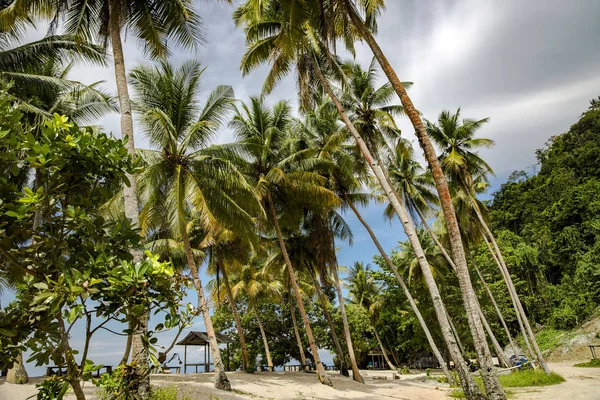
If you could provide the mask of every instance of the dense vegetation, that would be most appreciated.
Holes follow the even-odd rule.
[[[551,137],[546,148],[536,152],[540,172],[530,177],[523,171],[514,172],[507,182],[494,194],[490,216],[495,229],[503,239],[505,247],[514,249],[515,255],[521,260],[514,272],[519,281],[520,292],[531,316],[536,322],[560,329],[571,328],[582,322],[594,312],[600,302],[600,184],[600,109],[592,106],[566,133]]]

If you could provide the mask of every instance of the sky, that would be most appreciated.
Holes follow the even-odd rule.
[[[515,170],[535,171],[535,149],[542,148],[550,137],[566,131],[587,107],[589,100],[600,95],[600,23],[600,2],[596,0],[561,1],[557,0],[445,0],[387,0],[387,9],[379,21],[379,31],[376,38],[401,80],[415,82],[409,93],[415,105],[428,120],[435,120],[442,110],[461,110],[462,117],[478,119],[489,117],[491,121],[479,131],[479,136],[495,140],[495,146],[480,152],[497,174],[491,181],[491,193]],[[196,9],[202,17],[206,33],[206,43],[197,52],[174,48],[170,61],[176,65],[190,59],[199,60],[206,69],[201,80],[204,99],[218,84],[232,85],[238,99],[245,100],[260,93],[267,69],[262,67],[243,78],[238,65],[245,48],[244,34],[231,21],[232,6],[218,2],[196,1]],[[371,262],[376,250],[365,231],[352,214],[346,216],[354,234],[354,246],[338,243],[340,265],[349,265],[355,261]],[[387,251],[405,238],[399,223],[390,223],[383,219],[381,206],[373,205],[361,210]],[[91,345],[90,357],[97,363],[117,364],[124,347],[124,339],[102,332]],[[103,88],[116,93],[113,68],[80,66],[73,69],[71,78],[86,83],[104,80]],[[127,69],[150,63],[133,37],[127,37],[124,46]],[[297,91],[292,77],[282,81],[267,99],[271,103],[288,98],[295,107]],[[119,116],[113,113],[98,122],[120,138]],[[405,119],[398,119],[403,135],[414,143],[416,152],[420,154],[410,123]],[[368,47],[358,43],[356,57],[366,67],[370,63],[372,55]],[[225,127],[215,141],[224,144],[233,140],[232,132]],[[148,147],[148,142],[141,131],[135,130],[136,147]],[[159,343],[166,343],[173,332],[163,334]],[[76,333],[73,339],[76,346],[81,344],[82,338]],[[203,325],[198,318],[193,329],[203,330]],[[30,32],[29,38],[39,37],[43,32]],[[331,363],[331,356],[324,352],[324,362]],[[35,375],[44,371],[30,368]],[[9,300],[11,295],[5,295],[2,302]],[[199,361],[203,356],[199,353],[194,355]],[[193,296],[188,299],[195,305]]]

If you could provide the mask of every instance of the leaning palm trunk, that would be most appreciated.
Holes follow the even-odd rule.
[[[189,238],[185,227],[182,227],[181,232],[183,242],[188,266],[192,275],[193,281],[198,297],[198,305],[202,313],[211,350],[213,354],[214,367],[215,371],[215,389],[231,391],[231,384],[226,375],[224,365],[221,358],[219,349],[211,319],[209,309],[205,298],[201,281],[199,277],[198,270],[193,254]]]
[[[510,367],[510,362],[506,358],[504,354],[503,350],[496,338],[480,307],[479,311],[484,327],[497,354],[500,364],[505,367]]]
[[[332,336],[340,362],[340,374],[345,376],[349,376],[348,369],[346,365],[343,351],[335,330],[332,320],[327,307],[328,303],[324,295],[321,290],[317,281],[313,274],[311,274],[312,280],[320,302],[323,310],[324,315],[328,324],[330,332]]]
[[[485,234],[490,240],[499,262],[500,268],[506,284],[516,309],[517,313],[521,320],[521,322],[525,329],[524,338],[528,335],[531,342],[530,344],[533,348],[533,352],[529,349],[533,356],[534,355],[546,374],[550,374],[551,372],[540,350],[528,319],[518,295],[508,269],[503,258],[503,256],[491,231],[485,222],[478,208],[477,207],[476,213],[483,229]]]
[[[123,51],[120,33],[120,21],[117,15],[110,15],[110,34],[113,54],[116,82],[120,108],[122,137],[126,140],[125,146],[129,155],[134,156],[135,152],[131,104],[128,90]],[[139,329],[134,331],[132,339],[128,344],[132,350],[132,362],[135,362],[138,376],[147,376],[141,380],[135,389],[142,399],[149,398],[150,384],[148,372],[148,366],[149,352],[147,342],[144,337],[147,332],[149,313],[147,312],[133,324]],[[127,174],[129,184],[123,187],[125,215],[133,227],[137,227],[139,223],[139,216],[136,180],[135,175]],[[142,259],[142,252],[136,249],[130,249],[134,264]]]
[[[329,386],[333,386],[331,380],[329,379],[318,354],[316,344],[309,320],[303,304],[300,291],[295,277],[295,273],[288,255],[279,224],[278,222],[277,215],[270,193],[268,196],[268,206],[276,232],[280,248],[283,255],[290,279],[291,285],[294,291],[299,310],[303,320],[310,347],[315,361],[318,376],[321,383]]]
[[[256,317],[258,323],[262,338],[266,356],[268,369],[271,373],[274,369],[267,338],[264,329],[259,313],[257,311],[253,300],[250,300],[250,304],[253,311]]]
[[[386,265],[391,269],[400,285],[423,330],[424,330],[426,337],[431,348],[446,377],[450,383],[455,383],[454,377],[450,372],[445,361],[438,348],[433,338],[429,329],[420,312],[416,303],[402,277],[399,273],[396,267],[389,258],[387,254],[382,247],[379,241],[373,231],[349,198],[344,192],[344,199],[353,211],[359,220],[363,225],[369,234],[373,242],[386,262]]]
[[[374,323],[373,324],[373,325],[375,336],[383,355],[386,362],[391,371],[397,371],[397,369],[393,364],[389,358],[381,340],[376,327]]]
[[[289,306],[292,319],[293,328],[298,348],[299,348],[300,360],[302,366],[301,368],[305,371],[307,371],[307,363],[305,353],[304,345],[303,345],[295,315],[295,309],[293,304],[293,300],[290,296],[289,302]]]
[[[487,394],[491,400],[507,399],[495,371],[485,336],[485,332],[476,305],[477,300],[471,282],[459,227],[447,182],[432,144],[419,114],[398,77],[376,41],[361,17],[357,14],[353,3],[349,0],[345,0],[347,11],[355,27],[360,35],[370,47],[374,55],[400,99],[405,111],[413,126],[417,137],[433,176],[447,226],[454,261],[457,267],[457,274],[465,308],[475,348],[481,367],[482,380]],[[468,398],[482,397],[478,389],[474,392],[464,390]]]
[[[477,274],[485,289],[488,294],[488,296],[492,302],[496,312],[508,338],[510,344],[514,355],[517,356],[517,349],[514,343],[512,336],[510,332],[503,316],[495,299],[495,298],[477,265],[472,257],[471,258],[472,264],[475,269]]]
[[[465,362],[461,356],[444,311],[444,306],[438,289],[418,238],[415,227],[410,221],[408,215],[399,201],[394,190],[388,182],[382,169],[374,160],[364,141],[346,114],[341,103],[332,90],[322,73],[315,58],[311,57],[316,74],[324,89],[335,105],[340,116],[354,138],[359,149],[373,171],[400,220],[417,258],[430,292],[444,339],[458,370],[462,386],[467,397],[471,399],[481,399],[485,398],[471,375]]]
[[[430,235],[434,242],[454,271],[456,271],[456,266],[446,250],[428,224],[425,217],[412,199],[408,198],[419,217],[422,223]],[[480,316],[485,329],[489,336],[501,362],[505,365],[509,366],[508,360],[507,360],[485,316],[481,310],[480,304],[478,306]],[[509,331],[502,315],[497,305],[494,297],[487,285],[471,256],[471,259],[480,279],[486,288],[488,295],[495,306],[496,310],[508,336],[510,342],[514,349],[515,348]]]
[[[249,367],[249,359],[243,329],[241,324],[241,320],[238,313],[235,299],[232,292],[226,269],[223,264],[220,258],[220,254],[218,254],[218,267],[222,273],[227,295],[230,308],[234,317],[235,324],[239,339],[241,351],[242,351],[242,369],[246,371]]]
[[[352,371],[352,375],[354,380],[360,383],[364,383],[364,379],[360,373],[356,360],[351,335],[349,325],[345,308],[344,299],[340,281],[338,274],[338,270],[337,259],[332,267],[332,271],[339,303],[340,311],[344,329],[344,334],[350,360]]]

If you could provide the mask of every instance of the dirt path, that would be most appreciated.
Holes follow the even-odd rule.
[[[514,388],[509,389],[514,393],[517,400],[536,400],[557,399],[576,400],[580,399],[591,400],[600,400],[600,368],[584,368],[572,367],[577,362],[569,361],[570,362],[548,363],[551,369],[565,378],[566,382],[558,385],[536,388],[524,388],[520,389]]]

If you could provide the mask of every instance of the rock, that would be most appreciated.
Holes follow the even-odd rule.
[[[20,353],[17,357],[14,362],[13,367],[8,370],[6,378],[6,382],[14,384],[25,384],[29,382],[28,374],[23,364],[22,353]]]

